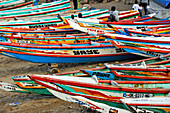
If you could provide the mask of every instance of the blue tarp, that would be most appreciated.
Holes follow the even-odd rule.
[[[33,6],[34,6],[38,5],[39,0],[33,0]]]
[[[153,1],[162,6],[166,8],[170,8],[170,0],[153,0]]]

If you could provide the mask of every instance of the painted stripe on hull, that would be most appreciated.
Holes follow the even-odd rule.
[[[69,79],[74,79],[74,77],[69,77],[67,78],[68,80],[64,80],[64,79],[60,77],[60,78],[56,76],[44,75],[30,75],[28,76],[32,78],[31,79],[39,80],[44,81],[60,84],[65,85],[71,85],[73,87],[79,87],[83,88],[84,86],[84,88],[93,89],[97,91],[98,90],[113,91],[127,92],[132,93],[132,92],[139,93],[146,93],[161,94],[161,95],[165,94],[164,96],[169,93],[169,89],[155,88],[149,89],[149,90],[146,88],[134,88],[116,87],[109,85],[101,85],[89,83],[78,82],[73,80],[71,80]],[[84,79],[82,78],[81,78],[82,80]]]
[[[0,9],[0,11],[8,10],[20,7],[28,5],[33,3],[33,1],[29,1],[29,2],[24,3],[10,7]]]

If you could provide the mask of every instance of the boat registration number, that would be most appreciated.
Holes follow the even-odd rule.
[[[124,92],[123,97],[132,98],[141,98],[154,97],[154,95],[153,94],[149,94],[139,93],[125,93]]]

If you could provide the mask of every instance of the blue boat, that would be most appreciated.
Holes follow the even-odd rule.
[[[45,45],[36,45],[38,44],[33,45],[23,44],[23,45],[18,44],[6,43],[1,42],[0,53],[0,54],[19,59],[32,62],[41,63],[77,63],[96,62],[100,62],[113,61],[130,59],[137,58],[137,56],[126,52],[122,49],[117,48],[109,42],[107,41],[102,41],[100,42],[81,43],[67,44]]]

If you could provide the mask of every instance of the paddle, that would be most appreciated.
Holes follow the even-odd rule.
[[[109,24],[107,24],[108,27],[113,29],[115,32],[120,33],[121,33],[117,28],[112,26]]]
[[[68,24],[69,25],[68,21],[64,18],[60,16],[60,14],[57,15],[57,16],[60,20],[64,22],[64,24]],[[72,16],[71,15],[71,17],[72,17]]]
[[[110,28],[114,28],[112,29],[118,34],[127,35],[128,36],[132,36],[131,32],[130,34],[127,28],[124,28],[124,30],[125,32],[119,30],[115,27],[114,27],[109,24],[106,25]]]

